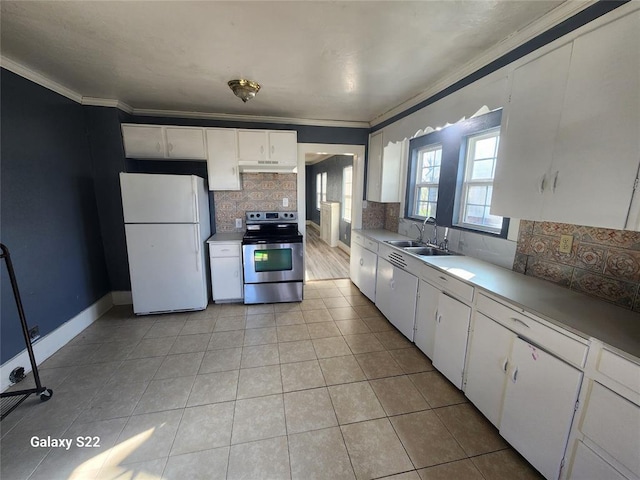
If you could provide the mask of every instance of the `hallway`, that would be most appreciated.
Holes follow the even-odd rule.
[[[306,231],[305,274],[305,280],[319,280],[349,278],[349,263],[350,259],[348,254],[340,248],[330,246],[319,238],[319,231],[309,225]]]

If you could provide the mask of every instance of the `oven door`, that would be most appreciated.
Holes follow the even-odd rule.
[[[302,281],[304,277],[303,243],[270,243],[266,244],[243,244],[243,260],[244,280],[245,284],[259,283]]]

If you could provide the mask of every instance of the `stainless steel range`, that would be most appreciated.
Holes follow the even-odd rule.
[[[297,229],[297,212],[246,212],[247,228],[242,241],[244,281],[244,304],[271,303],[301,301],[303,294],[304,260],[302,236]]]

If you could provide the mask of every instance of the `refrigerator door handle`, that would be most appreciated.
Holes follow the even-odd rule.
[[[200,246],[199,239],[198,224],[194,224],[194,231],[195,235],[194,236],[196,255],[196,271],[200,272]]]
[[[193,176],[191,177],[192,181],[192,197],[193,203],[192,201],[193,214],[194,222],[199,222],[200,220],[198,216],[197,192],[197,187],[196,178],[197,177]]]

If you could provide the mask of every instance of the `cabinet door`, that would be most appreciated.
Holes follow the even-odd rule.
[[[241,270],[241,263],[239,257],[211,257],[211,264],[212,288],[212,296],[214,301],[225,300],[232,300],[242,298],[242,288],[243,284]]]
[[[391,143],[383,148],[382,160],[381,164],[382,170],[380,176],[381,177],[380,198],[380,202],[400,202],[400,172],[404,150],[403,146],[403,142]]]
[[[557,129],[559,124],[571,54],[571,43],[542,56],[516,69],[513,73],[510,100],[503,115],[503,123],[492,195],[491,213],[497,215],[535,220],[540,219],[542,204],[542,194],[551,187],[548,173],[553,157]]]
[[[297,166],[297,132],[293,131],[268,131],[269,147],[269,156],[271,160],[275,160],[279,162],[279,164]]]
[[[361,253],[361,262],[359,262],[360,272],[359,276],[360,280],[360,289],[363,294],[371,300],[375,302],[376,294],[376,279],[378,255],[364,248]]]
[[[265,130],[238,130],[238,151],[240,160],[263,160],[267,158],[268,153],[267,138],[267,134]]]
[[[364,262],[362,255],[364,248],[360,245],[356,243],[352,240],[350,250],[350,278],[353,283],[362,291],[361,282],[361,268]]]
[[[500,434],[539,471],[548,479],[558,478],[573,417],[583,373],[535,346],[530,344],[518,337],[514,340],[500,427]]]
[[[404,335],[413,342],[416,300],[418,283],[418,278],[407,272],[392,265],[384,259],[378,259],[378,271],[376,285],[376,305],[390,322]]]
[[[417,347],[431,359],[433,360],[436,323],[436,316],[438,308],[438,299],[440,290],[420,278],[416,309],[415,330],[414,342]]]
[[[126,125],[122,124],[122,131],[126,158],[165,158],[165,140],[162,126],[138,125]]]
[[[199,128],[166,127],[165,130],[167,145],[167,158],[206,160],[204,134],[203,129]]]
[[[386,260],[382,258],[378,258],[378,262],[376,280],[376,296],[375,305],[388,320],[391,315],[391,306],[393,302],[391,287],[391,282],[393,278],[393,266]]]
[[[577,440],[575,456],[569,473],[568,480],[583,480],[587,479],[610,480],[626,480],[626,478],[616,470],[608,463],[582,442]]]
[[[469,354],[465,394],[471,401],[495,426],[499,428],[500,419],[509,363],[509,355],[515,334],[482,314],[476,313],[472,337],[470,341]]]
[[[433,360],[433,365],[455,385],[458,389],[462,389],[462,384],[470,317],[471,311],[470,307],[440,291],[438,299],[438,307]]]
[[[638,139],[640,128],[640,10],[578,37],[574,43],[550,181],[551,195],[545,195],[542,216],[544,220],[617,229],[625,228],[640,156],[640,143]]]
[[[381,201],[381,193],[382,183],[381,185],[382,169],[383,139],[382,132],[370,136],[369,146],[367,168],[367,200],[379,202]]]
[[[207,159],[208,181],[210,190],[240,190],[240,179],[238,165],[237,140],[237,133],[235,129],[206,129],[207,143]]]

